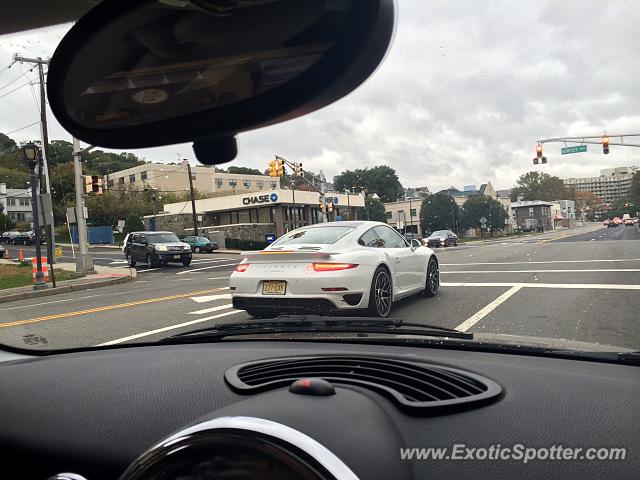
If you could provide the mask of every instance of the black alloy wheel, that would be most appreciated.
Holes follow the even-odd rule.
[[[368,308],[370,315],[385,318],[389,316],[392,305],[392,281],[389,273],[384,267],[379,267],[375,272],[373,277]]]
[[[428,263],[426,277],[426,283],[424,292],[427,297],[434,297],[438,292],[440,284],[439,271],[439,266],[437,260],[435,256],[431,256]]]

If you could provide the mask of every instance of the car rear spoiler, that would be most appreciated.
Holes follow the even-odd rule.
[[[295,261],[302,261],[325,260],[330,258],[331,256],[339,254],[339,252],[327,252],[290,250],[265,250],[261,251],[252,251],[242,252],[241,256],[245,257],[250,263],[262,263],[278,261],[288,262]]]

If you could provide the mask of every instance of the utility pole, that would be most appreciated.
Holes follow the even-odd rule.
[[[192,208],[192,215],[194,230],[194,235],[197,236],[199,235],[197,218],[195,201],[193,183],[192,175],[191,166],[187,159],[184,159],[183,162],[185,162],[187,167],[189,179],[190,195],[191,202]]]
[[[295,199],[295,181],[292,179],[290,184],[292,188],[292,198],[293,204],[292,219],[293,227],[294,231],[297,228],[296,223],[297,225],[296,219],[297,215],[297,211]]]
[[[79,252],[76,261],[76,272],[81,273],[95,273],[91,256],[88,250],[86,220],[84,214],[84,184],[80,156],[84,151],[88,151],[91,147],[84,150],[80,150],[80,144],[78,139],[73,137],[73,154],[74,164],[76,203],[76,223],[78,232]]]
[[[41,169],[40,175],[44,174],[45,188],[43,193],[50,194],[51,190],[48,164],[48,160],[50,156],[49,147],[46,108],[46,99],[44,73],[43,65],[48,64],[49,60],[44,60],[40,57],[34,58],[23,57],[16,54],[14,57],[14,62],[37,64],[40,89],[40,125],[42,148],[41,147],[42,162],[40,165]],[[45,229],[47,248],[47,258],[50,265],[55,263],[55,224],[53,222]]]

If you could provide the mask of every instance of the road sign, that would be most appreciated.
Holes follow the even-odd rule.
[[[483,227],[486,224],[487,220],[484,216],[482,218],[481,216],[480,222],[482,225]]]
[[[587,145],[581,145],[577,146],[574,146],[561,148],[561,154],[565,154],[582,153],[587,151]]]
[[[58,246],[55,249],[55,258],[62,257],[63,254],[62,247]]]

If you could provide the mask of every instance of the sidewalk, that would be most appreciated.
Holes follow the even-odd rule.
[[[131,268],[117,268],[95,265],[96,274],[91,274],[81,278],[58,282],[55,289],[49,282],[49,288],[35,292],[31,286],[27,286],[0,290],[0,303],[5,303],[18,300],[55,295],[75,291],[87,290],[105,286],[124,283],[136,278],[136,270]],[[75,271],[75,263],[57,263],[54,268],[71,271]],[[0,260],[3,263],[13,263],[8,260]]]

